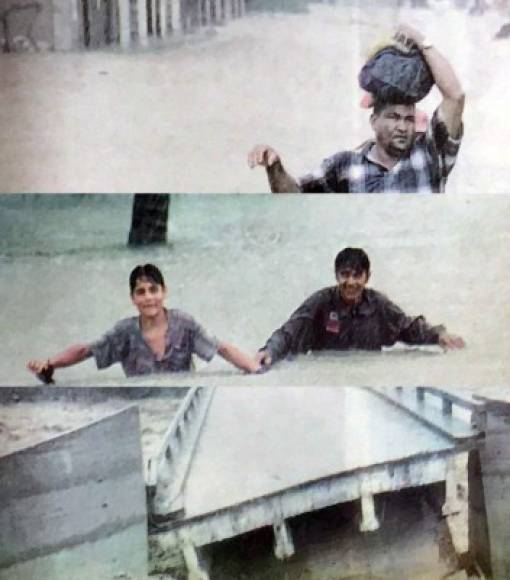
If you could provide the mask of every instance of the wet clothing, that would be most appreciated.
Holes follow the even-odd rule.
[[[341,299],[338,287],[332,286],[318,291],[311,296],[295,311],[284,325],[273,333],[262,350],[266,350],[274,361],[284,358],[288,354],[306,353],[311,350],[346,350],[350,349],[379,350],[384,346],[391,346],[400,341],[410,344],[438,344],[440,333],[446,329],[442,326],[430,327],[423,316],[409,317],[384,295],[372,289],[365,289],[360,303],[351,309],[347,308]]]
[[[208,335],[204,329],[189,315],[177,309],[171,309],[167,311],[168,323],[168,328],[165,339],[165,351],[163,357],[159,360],[144,338],[140,326],[139,317],[134,317],[123,319],[101,338],[90,346],[92,355],[95,359],[98,369],[106,368],[117,362],[121,363],[126,376],[144,375],[148,374],[191,370],[192,354],[196,354],[201,358],[208,361],[216,354],[219,347],[219,340]]]
[[[443,193],[448,176],[455,163],[462,137],[462,131],[459,138],[455,140],[450,137],[445,124],[439,117],[436,110],[425,132],[417,132],[412,149],[390,170],[369,159],[368,155],[375,142],[371,140],[364,143],[357,150],[340,152],[324,160],[317,170],[302,177],[298,180],[299,189],[305,193]]]

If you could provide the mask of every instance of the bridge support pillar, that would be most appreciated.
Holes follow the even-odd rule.
[[[372,493],[368,492],[362,492],[361,497],[361,515],[360,532],[372,532],[378,530],[380,525],[379,521],[376,515],[375,510],[374,497]]]
[[[276,558],[283,560],[291,557],[295,552],[291,531],[286,521],[284,520],[273,525],[275,540],[274,550]]]
[[[375,507],[373,491],[373,487],[371,484],[370,475],[361,475],[359,479],[359,488],[361,503],[361,513],[360,532],[371,532],[379,529],[380,524],[375,512]]]
[[[181,547],[188,572],[188,580],[210,580],[209,568],[209,564],[204,556],[203,551],[199,548],[198,548],[190,542],[185,542]]]
[[[442,510],[443,515],[446,517],[455,550],[457,554],[463,554],[469,551],[469,512],[468,479],[468,452],[466,451],[451,456],[448,460],[446,471],[446,498]]]

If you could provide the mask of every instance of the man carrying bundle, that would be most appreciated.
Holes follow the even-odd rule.
[[[393,50],[394,55],[379,53],[379,61],[369,61],[360,74],[360,85],[373,87],[370,98],[373,109],[370,121],[375,137],[352,151],[342,151],[324,160],[318,169],[295,180],[285,169],[277,152],[270,146],[258,145],[249,153],[248,162],[251,168],[260,165],[266,168],[271,189],[275,193],[295,192],[312,193],[443,193],[447,178],[455,163],[463,132],[462,117],[464,106],[464,91],[450,64],[422,33],[407,25],[401,25],[397,30],[395,38],[411,45],[419,59],[415,60],[424,76],[430,75],[430,84],[420,83],[409,60],[405,63],[406,55],[390,48],[382,50]],[[416,102],[424,97],[434,82],[441,93],[442,101],[434,113],[424,132],[416,132]],[[380,71],[390,79],[375,78]],[[391,67],[391,58],[395,59],[396,66]],[[391,85],[396,80],[397,87]]]

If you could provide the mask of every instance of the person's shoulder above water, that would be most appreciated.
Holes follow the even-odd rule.
[[[366,287],[364,290],[364,297],[369,303],[380,304],[386,304],[391,302],[391,301],[386,294],[378,290],[371,288]]]
[[[90,345],[92,351],[94,354],[94,347],[104,342],[105,339],[116,339],[114,340],[124,339],[130,336],[136,335],[141,333],[139,317],[135,316],[133,317],[127,317],[118,321],[99,338],[92,342]]]
[[[328,302],[333,301],[338,298],[338,290],[337,286],[327,286],[313,292],[306,300],[307,303],[314,304],[322,304]]]
[[[138,330],[140,327],[139,316],[133,316],[131,317],[127,317],[120,320],[116,322],[112,328],[112,330],[120,333],[125,332],[131,332],[134,330]]]
[[[169,308],[171,309],[167,309],[169,319],[172,318],[178,319],[184,321],[191,322],[189,321],[194,321],[194,317],[192,315],[185,311],[179,308]]]
[[[196,319],[192,315],[185,311],[178,308],[172,308],[167,310],[168,316],[169,326],[172,327],[172,324],[177,324],[183,327],[187,328],[191,328],[196,327],[197,323]]]

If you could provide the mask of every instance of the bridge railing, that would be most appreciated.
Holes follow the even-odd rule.
[[[202,387],[195,387],[190,390],[165,434],[158,454],[149,460],[147,474],[147,492],[150,509],[155,525],[160,520],[166,520],[183,516],[184,505],[182,492],[189,470],[194,453],[213,393],[215,389]]]
[[[472,440],[483,434],[486,430],[487,418],[486,404],[474,401],[468,397],[453,393],[451,391],[429,386],[420,386],[418,387],[396,387],[374,388],[369,389],[401,409],[412,415],[433,429],[457,441],[467,441]]]

